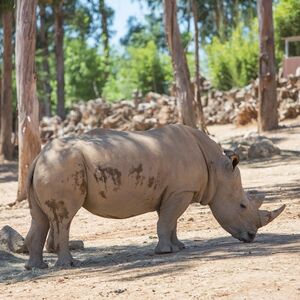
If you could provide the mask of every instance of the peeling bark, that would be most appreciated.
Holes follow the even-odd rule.
[[[194,25],[195,49],[195,80],[194,87],[195,102],[197,106],[198,115],[199,115],[200,124],[202,131],[208,134],[208,129],[207,131],[206,123],[203,111],[203,108],[201,100],[201,85],[200,80],[199,49],[199,36],[198,23],[197,4],[195,0],[192,0],[192,8]]]
[[[50,75],[50,69],[48,59],[49,55],[48,44],[45,27],[45,4],[40,3],[39,7],[40,11],[40,30],[39,35],[41,44],[42,54],[42,66],[45,76],[42,80],[42,83],[44,91],[45,97],[43,101],[43,109],[42,114],[46,116],[51,116],[51,96]]]
[[[13,160],[13,144],[11,143],[12,133],[12,30],[13,12],[11,9],[7,9],[2,13],[3,27],[3,34],[4,32],[3,45],[4,50],[3,53],[3,73],[1,94],[1,115],[0,148],[0,160]]]
[[[277,96],[276,89],[277,86],[276,81],[275,54],[274,39],[274,32],[272,10],[272,0],[258,0],[257,3],[259,27],[259,42],[260,46],[259,69],[259,98],[258,121],[258,128],[260,132],[278,128]]]
[[[183,124],[193,127],[196,127],[196,123],[193,104],[194,95],[191,82],[190,77],[189,71],[181,40],[178,23],[177,22],[177,9],[176,0],[164,0],[165,29],[167,36],[167,40],[170,51],[172,57],[172,61],[174,76],[176,81],[177,99],[178,104],[179,118]]]
[[[36,13],[37,0],[21,0],[17,2],[16,25],[16,76],[18,107],[18,118],[19,122],[18,135],[19,157],[18,192],[17,201],[25,200],[27,196],[26,189],[26,184],[29,166],[40,151],[39,118],[39,107],[36,92],[35,56],[36,30]]]
[[[63,43],[64,35],[63,20],[64,18],[62,9],[63,1],[58,1],[54,6],[55,28],[55,45],[56,65],[56,69],[57,91],[57,113],[63,120],[65,117],[65,109],[64,88],[65,84],[64,77],[64,58]]]

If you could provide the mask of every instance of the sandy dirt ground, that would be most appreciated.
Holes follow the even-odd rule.
[[[97,217],[82,209],[76,216],[71,227],[71,239],[82,239],[85,244],[85,250],[73,252],[74,257],[82,261],[81,268],[61,269],[53,267],[57,256],[45,253],[45,259],[49,264],[49,269],[26,271],[23,266],[28,256],[0,251],[0,299],[174,299],[281,299],[300,300],[300,118],[267,135],[283,151],[279,156],[240,163],[244,188],[264,191],[267,196],[264,207],[274,208],[285,202],[287,208],[276,220],[260,230],[254,243],[244,244],[233,238],[218,225],[208,208],[197,204],[191,205],[179,221],[178,237],[185,242],[187,248],[177,254],[155,255],[154,250],[157,241],[156,232],[156,212],[124,220],[114,220]],[[14,201],[17,188],[17,162],[10,162],[0,165],[0,228],[8,224],[25,236],[29,228],[30,220],[28,206],[26,202],[10,208],[7,204]],[[225,143],[228,138],[241,135],[256,130],[255,125],[238,128],[232,125],[214,126],[209,129],[218,139]]]

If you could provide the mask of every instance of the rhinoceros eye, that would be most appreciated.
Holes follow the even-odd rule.
[[[240,206],[241,208],[246,209],[247,207],[245,204],[241,203]]]

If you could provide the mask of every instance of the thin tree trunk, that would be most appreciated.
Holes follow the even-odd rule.
[[[224,15],[224,11],[223,0],[216,0],[215,4],[215,8],[216,24],[217,32],[221,41],[223,41],[225,40],[225,36]]]
[[[193,103],[194,95],[192,87],[190,80],[190,76],[186,59],[181,41],[179,29],[177,21],[177,9],[176,0],[164,0],[165,28],[167,35],[167,39],[169,48],[171,53],[174,76],[176,81],[177,97],[179,116],[181,123],[188,125],[192,127],[196,127],[195,115],[194,114]]]
[[[195,0],[192,0],[192,8],[194,24],[195,48],[195,80],[194,87],[195,102],[197,106],[200,121],[200,125],[203,132],[208,133],[207,126],[206,128],[206,123],[203,111],[203,108],[201,100],[201,90],[200,75],[199,44],[199,36],[198,23],[197,4]]]
[[[2,71],[0,67],[0,135],[1,133],[1,112],[2,98]]]
[[[3,55],[3,71],[1,105],[1,120],[0,143],[0,160],[13,160],[13,146],[11,142],[12,134],[12,30],[13,12],[11,9],[7,9],[2,13],[4,38],[3,45],[4,50]]]
[[[240,7],[239,9],[240,0],[234,0],[232,6],[231,14],[232,13],[234,27],[236,27],[239,22],[240,18]]]
[[[258,0],[257,5],[258,12],[259,30],[260,57],[259,60],[259,99],[258,122],[258,128],[260,132],[278,128],[277,96],[276,89],[276,79],[275,58],[274,35],[272,8],[272,0]]]
[[[55,45],[56,65],[56,69],[57,91],[57,113],[63,120],[65,117],[65,110],[64,87],[64,60],[63,43],[64,37],[63,18],[63,13],[62,9],[63,1],[60,1],[54,5],[55,28]]]
[[[103,0],[99,0],[99,10],[101,17],[102,37],[104,51],[105,63],[104,78],[107,79],[109,74],[109,60],[110,56],[109,37],[107,21],[107,11],[105,5],[105,1]]]
[[[41,150],[39,131],[39,108],[36,93],[35,55],[36,29],[36,13],[37,0],[17,0],[16,27],[16,77],[19,120],[18,138],[19,154],[19,176],[17,202],[27,198],[26,188],[26,184],[29,166]]]
[[[44,3],[39,5],[40,13],[40,31],[39,33],[42,51],[42,63],[43,73],[45,74],[42,82],[45,96],[43,103],[44,105],[44,109],[43,114],[46,116],[51,116],[51,96],[50,75],[50,69],[48,60],[49,54],[47,36],[46,38],[45,23],[45,7]]]

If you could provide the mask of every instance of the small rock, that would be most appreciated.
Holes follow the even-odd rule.
[[[70,240],[69,243],[69,249],[74,251],[75,250],[84,250],[84,244],[82,240]]]
[[[0,230],[0,249],[6,251],[8,251],[16,253],[25,253],[27,252],[27,248],[24,244],[24,238],[15,230],[11,227],[7,225]]]
[[[126,291],[127,291],[126,287],[125,289],[118,289],[114,290],[115,295],[116,294],[120,294],[125,292]]]

